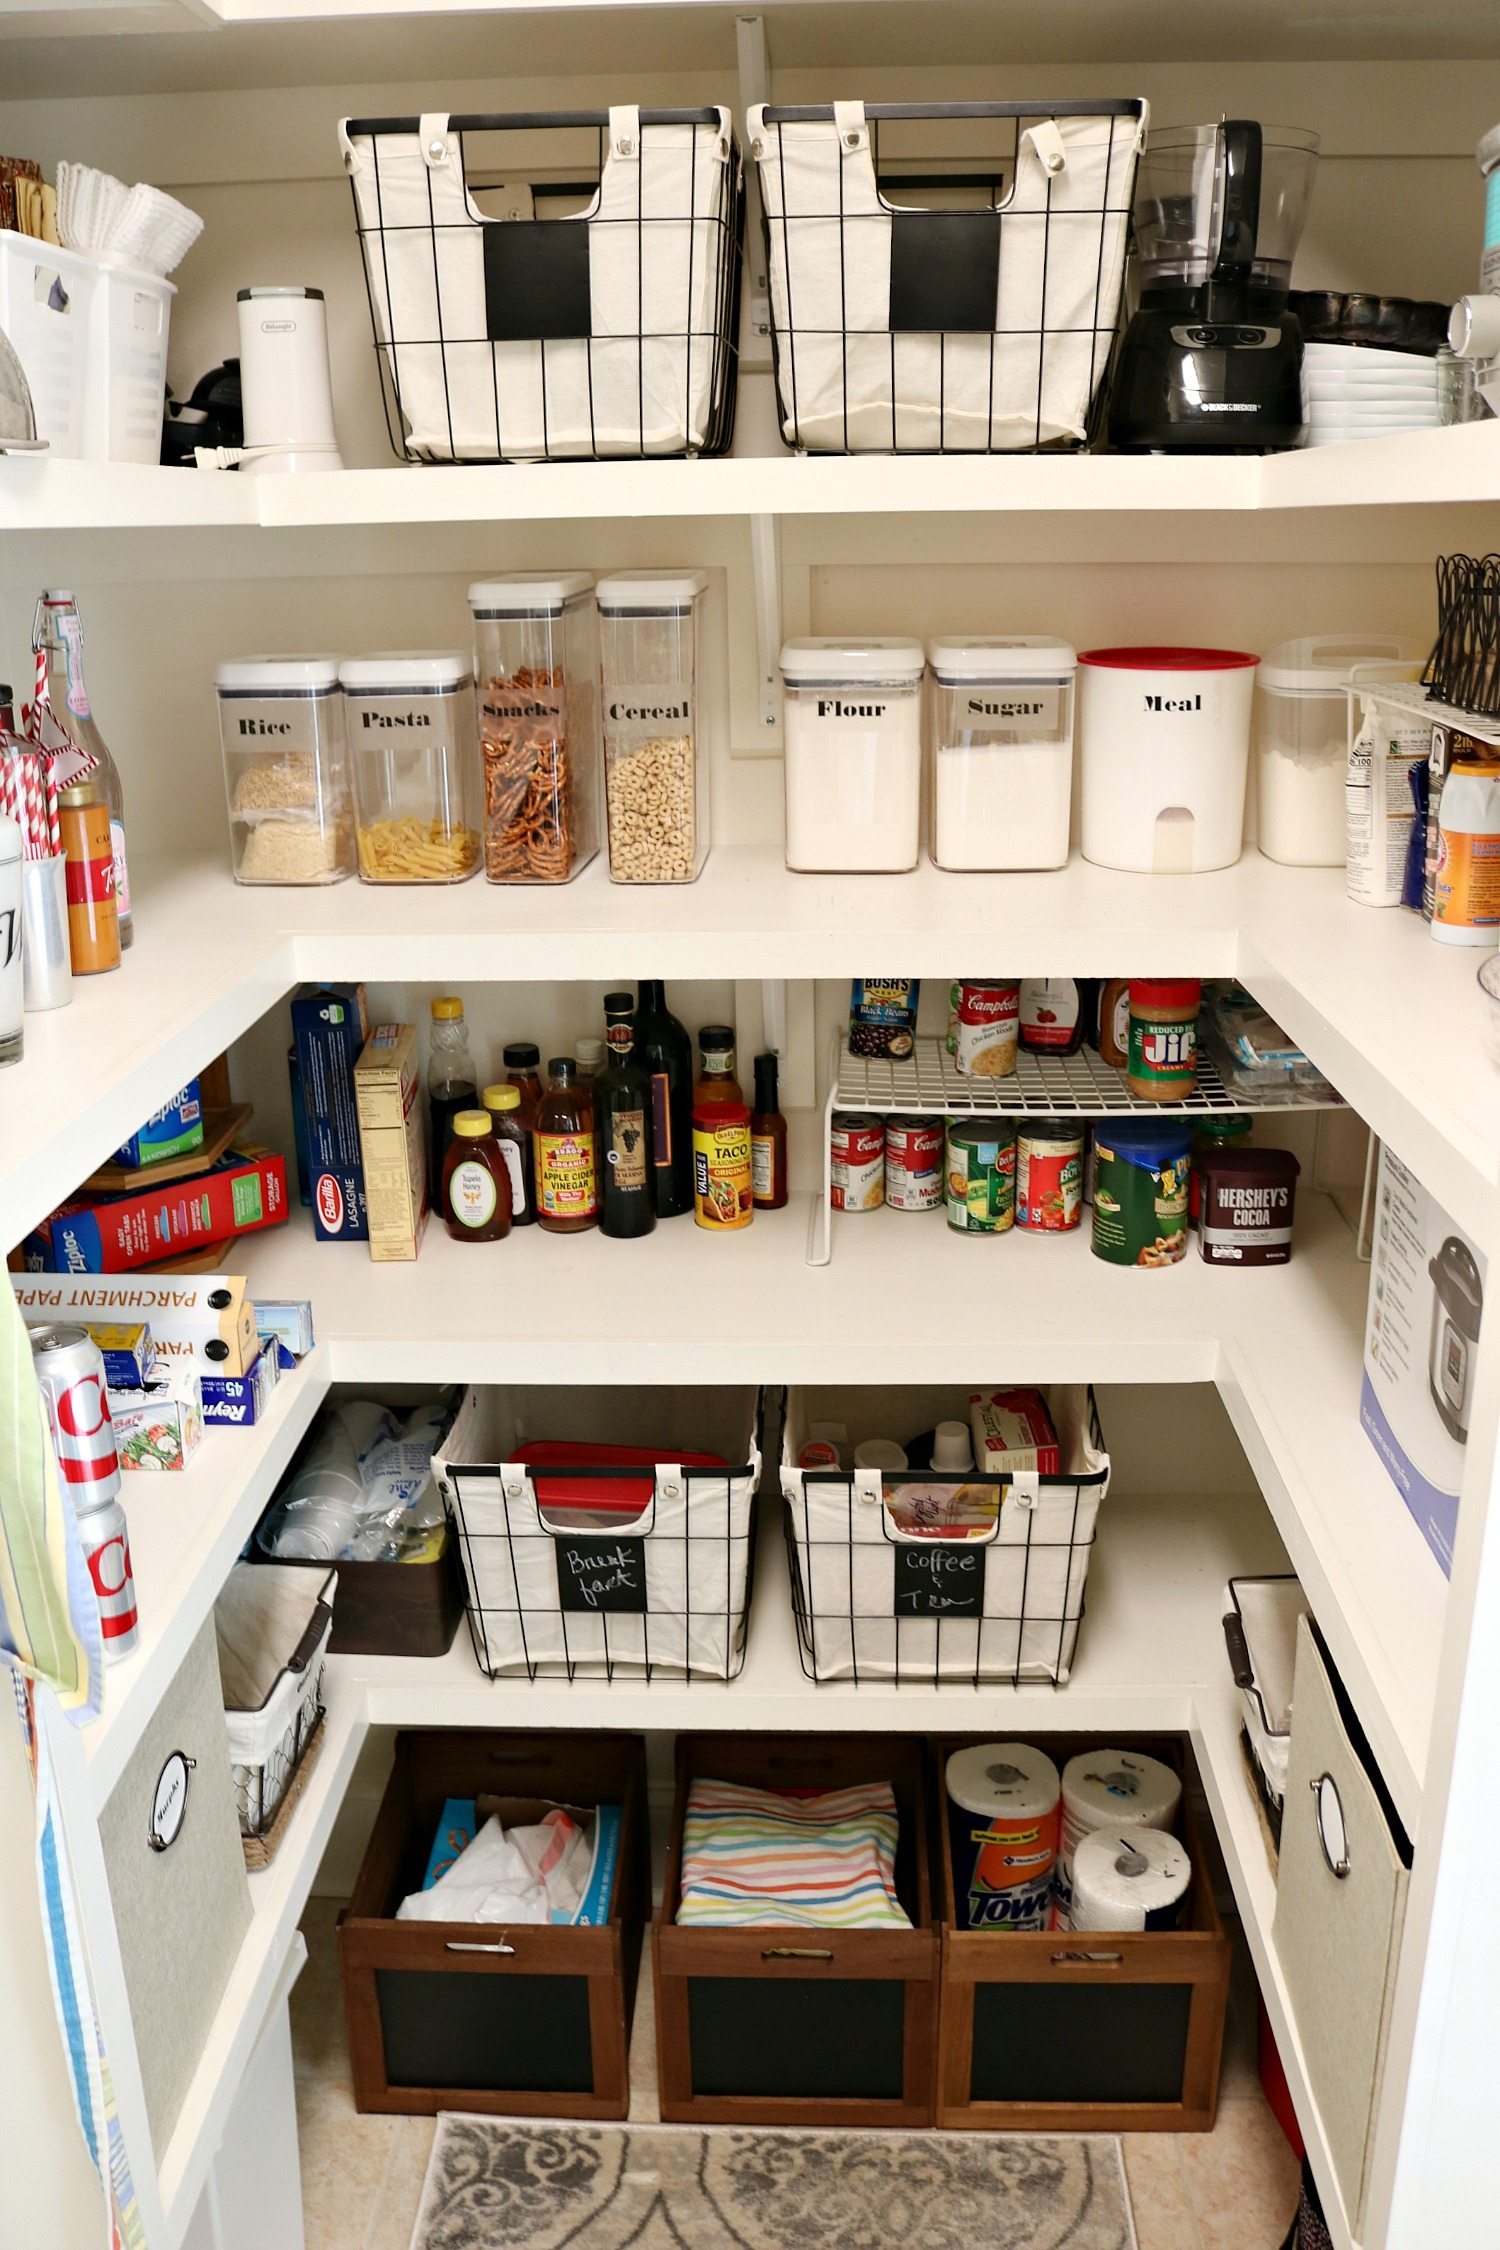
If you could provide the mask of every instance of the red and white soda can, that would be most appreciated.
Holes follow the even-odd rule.
[[[125,1511],[117,1500],[110,1500],[77,1515],[78,1528],[89,1572],[98,1600],[103,1652],[106,1662],[121,1658],[135,1646],[138,1636],[138,1617]]]
[[[115,1433],[106,1393],[104,1362],[99,1349],[82,1326],[56,1325],[30,1331],[35,1373],[44,1398],[61,1480],[80,1513],[117,1496],[122,1482]]]

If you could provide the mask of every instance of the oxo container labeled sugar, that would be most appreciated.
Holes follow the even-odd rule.
[[[957,1750],[948,1757],[945,1774],[957,1923],[968,1929],[1043,1930],[1048,1924],[1060,1819],[1060,1779],[1054,1762],[1041,1751],[1020,1743],[994,1743]]]
[[[1077,1931],[1125,1932],[1176,1928],[1191,1881],[1191,1862],[1183,1845],[1172,1835],[1150,1828],[1113,1827],[1094,1831],[1079,1842],[1073,1864],[1072,1928]]]
[[[1061,1827],[1054,1891],[1054,1924],[1063,1930],[1072,1926],[1073,1859],[1083,1837],[1097,1830],[1138,1826],[1166,1831],[1175,1818],[1181,1797],[1181,1781],[1170,1765],[1137,1751],[1106,1746],[1077,1754],[1063,1767]]]

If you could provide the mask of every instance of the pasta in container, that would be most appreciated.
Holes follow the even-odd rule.
[[[473,683],[467,659],[459,653],[387,653],[344,662],[338,669],[346,703],[352,765],[359,872],[363,881],[381,883],[456,883],[474,874],[480,862]]]

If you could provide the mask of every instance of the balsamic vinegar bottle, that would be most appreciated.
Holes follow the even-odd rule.
[[[650,1092],[652,1184],[655,1216],[662,1218],[685,1214],[693,1209],[692,1109],[693,1103],[693,1049],[687,1030],[667,1007],[663,980],[640,980],[634,1027],[634,1058],[647,1077]]]
[[[633,997],[627,990],[605,995],[606,1061],[594,1089],[600,1151],[601,1232],[615,1238],[635,1238],[650,1232],[655,1226],[651,1126],[651,1089],[646,1072],[634,1058]]]

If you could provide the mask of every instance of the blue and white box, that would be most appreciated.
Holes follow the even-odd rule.
[[[368,1240],[366,1192],[356,1104],[354,1068],[369,1033],[363,986],[301,986],[291,1002],[292,1028],[306,1119],[309,1174],[315,1237],[321,1241]]]
[[[238,1376],[207,1374],[200,1377],[203,1423],[207,1426],[250,1427],[260,1420],[268,1408],[280,1375],[276,1352],[263,1347],[246,1373]]]

